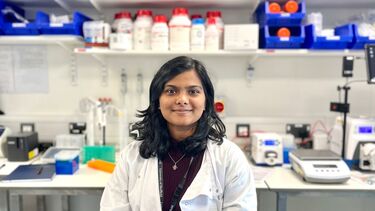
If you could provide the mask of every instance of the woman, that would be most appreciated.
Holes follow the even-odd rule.
[[[139,136],[123,150],[114,172],[103,193],[101,201],[101,210],[140,210],[144,211],[157,210],[189,210],[193,211],[212,210],[256,210],[257,204],[254,180],[251,170],[246,158],[240,149],[233,143],[224,138],[225,134],[225,126],[214,111],[214,90],[205,68],[199,61],[182,56],[173,59],[164,64],[153,78],[150,87],[149,107],[138,115],[142,120],[136,123],[135,127],[139,132]]]

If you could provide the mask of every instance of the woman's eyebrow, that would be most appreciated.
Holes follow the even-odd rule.
[[[190,89],[194,88],[203,89],[203,87],[199,85],[193,85],[191,86],[185,87]]]
[[[203,89],[203,87],[199,85],[191,85],[183,88],[191,89],[194,88]],[[178,86],[169,84],[167,84],[166,83],[165,88],[168,87],[174,88],[178,88]]]

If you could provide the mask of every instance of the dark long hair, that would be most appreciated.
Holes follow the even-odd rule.
[[[145,159],[156,156],[163,159],[169,150],[171,138],[167,126],[167,122],[162,115],[159,106],[159,99],[164,89],[165,84],[176,76],[186,71],[193,70],[197,73],[201,81],[206,99],[205,106],[205,110],[198,122],[196,130],[193,135],[178,143],[179,148],[189,155],[193,156],[200,152],[206,148],[208,139],[220,144],[223,142],[223,138],[226,130],[224,125],[214,110],[214,89],[210,79],[205,68],[201,62],[185,56],[179,56],[167,62],[158,70],[151,83],[149,90],[149,106],[146,110],[138,111],[137,117],[143,118],[142,120],[134,124],[133,129],[138,130],[139,134],[135,139],[142,142],[140,148],[140,155]]]

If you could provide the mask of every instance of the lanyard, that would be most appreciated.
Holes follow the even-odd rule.
[[[187,176],[193,162],[194,158],[192,156],[187,170],[184,175],[184,176],[180,181],[172,197],[171,206],[168,211],[172,211],[175,207],[177,204],[182,192],[184,186],[186,181]],[[164,193],[163,186],[163,164],[161,160],[159,158],[158,163],[158,168],[159,186],[160,200],[161,204],[161,208],[163,207],[164,197],[163,198]]]

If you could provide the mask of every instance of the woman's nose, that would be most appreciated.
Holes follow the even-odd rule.
[[[176,100],[176,104],[181,105],[181,104],[186,105],[188,104],[188,96],[187,98],[186,94],[182,93],[178,95]]]

